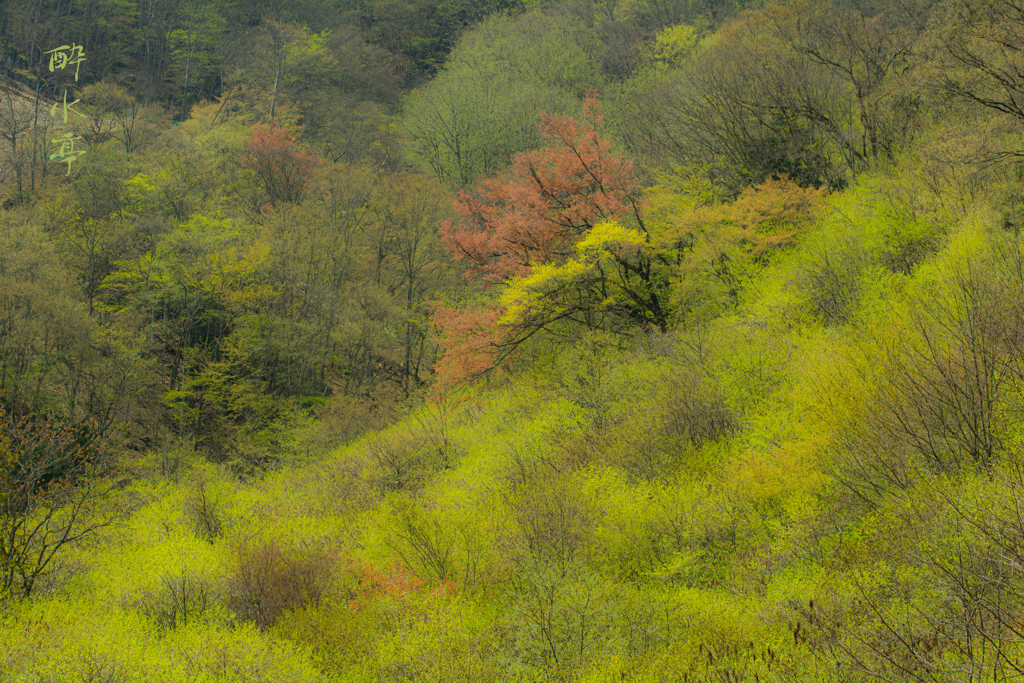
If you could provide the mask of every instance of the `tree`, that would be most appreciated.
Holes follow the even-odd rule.
[[[506,168],[512,155],[538,146],[542,141],[534,124],[538,107],[564,114],[576,108],[575,98],[600,81],[593,66],[593,38],[584,27],[567,19],[531,15],[517,19],[497,16],[465,35],[439,75],[411,97],[403,117],[403,125],[413,138],[409,148],[412,156],[454,190],[459,189]]]
[[[139,7],[138,25],[142,43],[138,49],[137,62],[144,71],[144,75],[139,76],[139,88],[138,93],[144,105],[149,105],[153,99],[161,99],[161,84],[166,82],[165,76],[171,52],[171,35],[178,18],[182,0],[174,0],[170,2],[163,0],[145,0],[138,3]]]
[[[614,6],[616,15],[627,20],[649,32],[653,32],[674,24],[687,23],[707,22],[709,18],[713,21],[719,21],[729,15],[736,13],[745,6],[754,4],[737,0],[606,0],[607,5]]]
[[[320,37],[319,43],[311,37],[302,47],[294,49],[293,64],[285,84],[285,92],[301,111],[302,121],[301,139],[310,142],[319,155],[336,162],[358,163],[368,156],[380,168],[395,169],[403,167],[403,161],[397,151],[395,128],[390,112],[399,97],[402,74],[405,67],[395,56],[364,41],[354,27],[343,26]]]
[[[224,21],[213,4],[207,0],[189,0],[180,7],[183,13],[179,18],[184,27],[171,31],[167,37],[171,47],[170,59],[177,63],[183,71],[183,83],[181,109],[181,121],[185,120],[187,112],[190,81],[196,76],[197,71],[208,79],[210,74],[211,49],[219,42],[224,26]]]
[[[919,100],[901,88],[901,77],[909,68],[912,47],[920,31],[920,16],[893,8],[870,17],[855,9],[824,5],[812,8],[773,5],[761,11],[748,12],[723,27],[709,48],[692,58],[677,75],[655,79],[636,100],[637,112],[625,133],[633,148],[652,156],[666,166],[698,169],[734,194],[747,185],[784,175],[803,186],[842,188],[853,174],[891,157],[917,132]]]
[[[322,162],[298,147],[297,147],[291,134],[283,128],[256,126],[245,144],[245,155],[239,159],[242,166],[254,172],[273,207],[281,202],[297,203],[301,200],[315,170]]]
[[[115,486],[115,468],[95,429],[87,424],[76,425],[45,417],[13,417],[0,404],[0,591],[28,597],[65,547],[115,520],[119,510],[106,499]]]
[[[446,221],[440,234],[448,249],[457,260],[470,262],[468,276],[481,278],[486,282],[499,282],[513,276],[526,274],[533,263],[561,263],[571,256],[575,242],[598,223],[630,217],[638,219],[639,190],[630,161],[610,151],[610,143],[599,135],[598,128],[602,120],[595,92],[590,91],[585,104],[583,121],[542,113],[537,127],[547,147],[515,156],[508,181],[484,180],[474,195],[461,191],[453,206],[461,218],[457,221]]]
[[[916,97],[905,95],[892,83],[909,70],[913,58],[916,42],[923,29],[927,16],[928,3],[914,1],[883,8],[870,15],[855,7],[845,7],[825,3],[806,12],[799,6],[796,11],[775,6],[766,11],[778,37],[811,63],[840,78],[850,95],[846,98],[857,110],[856,124],[839,138],[838,131],[825,128],[824,132],[846,147],[848,156],[859,163],[846,162],[854,169],[871,159],[888,158],[914,133],[919,104]]]
[[[265,374],[272,390],[292,395],[323,396],[332,392],[363,393],[370,391],[376,381],[386,378],[410,393],[423,378],[423,369],[431,363],[432,343],[426,332],[424,303],[442,287],[450,268],[436,233],[439,222],[449,213],[450,201],[442,187],[428,176],[404,174],[378,175],[374,170],[338,164],[315,180],[303,204],[281,208],[266,220],[271,249],[269,281],[275,292],[269,314],[258,327]]]
[[[57,97],[53,81],[68,81],[71,77],[71,70],[52,74],[48,73],[45,51],[63,44],[69,28],[64,20],[64,9],[56,2],[15,3],[10,9],[4,32],[6,52],[9,56],[12,49],[27,59],[26,71],[33,71],[29,84],[34,91],[31,96],[26,88],[21,94],[19,103],[23,112],[32,97],[32,110],[31,153],[27,149],[29,143],[27,134],[22,136],[20,152],[13,155],[11,160],[19,185],[19,195],[15,200],[20,201],[26,197],[22,183],[24,171],[21,165],[28,161],[31,194],[35,194],[37,162],[41,162],[43,176],[45,177],[48,157],[45,150],[49,143],[50,121],[45,115],[40,116],[41,96]],[[6,68],[6,91],[8,99],[0,110],[0,119],[14,116],[11,106],[12,86],[19,86],[17,72]],[[10,123],[5,120],[1,127],[6,129]],[[27,124],[21,129],[27,133]]]
[[[14,82],[7,80],[3,89],[0,93],[0,136],[10,147],[8,152],[4,154],[1,173],[4,178],[13,170],[17,184],[15,200],[21,202],[25,195],[24,180],[25,166],[29,159],[25,146],[28,138],[28,133],[34,119],[33,109],[28,105],[28,96],[18,92]]]
[[[815,140],[818,125],[809,125],[801,113],[810,110],[820,119],[843,127],[848,116],[838,100],[836,79],[824,79],[773,35],[768,25],[749,15],[724,27],[708,49],[693,58],[678,72],[652,82],[632,104],[636,111],[624,132],[631,148],[658,162],[662,167],[694,169],[734,194],[743,187],[783,173],[804,185],[839,184],[843,162],[837,162],[835,150]]]
[[[793,245],[797,237],[813,224],[824,195],[822,190],[802,188],[786,177],[745,187],[732,202],[708,186],[680,186],[670,182],[647,189],[648,224],[655,235],[655,246],[675,255],[678,260],[677,280],[673,287],[671,305],[678,320],[711,317],[738,305],[745,287],[754,275],[780,252]]]
[[[929,34],[931,46],[937,48],[932,80],[942,91],[954,97],[1012,117],[1019,121],[1024,120],[1024,53],[1021,48],[1024,43],[1024,7],[1014,0],[948,0],[937,11],[933,29]]]
[[[83,89],[80,98],[87,104],[84,109],[91,114],[94,120],[100,125],[105,122],[111,137],[119,141],[124,148],[126,154],[133,154],[146,144],[152,136],[152,130],[146,125],[143,116],[145,108],[123,87],[108,83],[91,84]]]
[[[1020,321],[1024,315],[1021,307],[1023,283],[1020,246],[1015,236],[999,236],[965,262],[951,264],[902,315],[875,325],[858,361],[860,366],[851,382],[868,382],[859,419],[839,418],[838,446],[834,468],[837,482],[871,506],[890,493],[910,491],[924,475],[957,477],[964,472],[991,473],[1009,453],[1024,377]]]
[[[480,22],[489,15],[505,11],[513,12],[524,5],[520,0],[455,0],[451,2],[439,2],[435,0],[405,0],[399,3],[388,0],[369,0],[363,7],[360,19],[366,39],[413,63],[419,77],[432,76],[451,50],[464,27]]]
[[[537,264],[529,274],[512,280],[500,299],[504,312],[500,321],[508,330],[517,330],[517,336],[531,335],[541,329],[553,332],[555,323],[571,323],[573,327],[618,331],[634,326],[655,328],[663,332],[667,329],[669,313],[664,304],[668,287],[667,271],[657,266],[670,264],[666,254],[655,252],[642,231],[627,228],[616,222],[600,223],[575,245],[576,256],[560,264]]]
[[[746,188],[734,202],[717,201],[695,206],[693,197],[675,196],[663,187],[649,189],[644,231],[611,221],[598,224],[574,245],[575,255],[561,264],[535,264],[528,275],[512,279],[500,298],[504,312],[500,323],[508,330],[525,334],[538,329],[549,331],[586,328],[622,332],[636,327],[666,330],[670,317],[681,318],[713,315],[738,305],[745,284],[779,252],[792,245],[796,237],[812,223],[823,192],[800,187],[785,178]]]
[[[116,261],[131,258],[145,251],[145,232],[134,219],[141,212],[140,197],[150,190],[146,176],[134,173],[129,161],[111,145],[93,150],[80,174],[60,199],[51,203],[46,209],[47,229],[63,253],[65,262],[79,278],[89,306],[89,313],[93,313],[98,289],[106,276],[114,270]]]
[[[512,347],[503,329],[498,325],[503,310],[495,304],[460,301],[454,304],[437,302],[431,304],[432,323],[439,334],[444,353],[435,364],[434,369],[438,381],[436,386],[443,392],[459,383],[481,377],[507,364]]]
[[[602,119],[595,93],[588,93],[582,121],[542,113],[538,128],[548,147],[516,156],[507,181],[484,180],[475,196],[462,191],[453,206],[461,218],[444,224],[440,236],[456,260],[470,263],[467,277],[508,289],[499,300],[455,308],[440,302],[434,306],[435,323],[446,338],[446,353],[437,370],[448,379],[473,377],[505,362],[521,343],[562,321],[587,327],[621,329],[624,323],[667,328],[668,314],[647,243],[651,240],[640,216],[638,189],[630,161],[610,151],[610,144],[597,133]]]
[[[361,292],[365,290],[362,268],[369,259],[362,259],[362,236],[368,229],[372,216],[368,204],[374,178],[368,170],[338,165],[339,172],[321,175],[310,187],[308,196],[303,203],[278,212],[268,221],[266,234],[270,245],[269,282],[276,292],[267,324],[260,326],[261,351],[270,389],[298,395],[326,395],[350,363],[361,336],[369,332],[373,325],[357,315]]]
[[[423,305],[426,300],[435,296],[448,270],[448,263],[437,235],[437,226],[449,212],[449,199],[438,182],[429,176],[394,175],[380,179],[371,198],[371,207],[376,219],[376,230],[387,233],[386,248],[378,251],[378,274],[382,265],[388,267],[387,290],[401,305],[404,311],[403,332],[403,392],[408,397],[414,383],[420,382],[420,371],[427,342]]]

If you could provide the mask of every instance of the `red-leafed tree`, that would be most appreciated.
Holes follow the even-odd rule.
[[[455,307],[435,302],[431,307],[434,326],[444,339],[445,353],[434,367],[437,379],[436,388],[442,393],[462,381],[478,377],[500,365],[510,350],[510,340],[506,331],[501,329],[498,323],[503,309],[493,304],[471,304]]]
[[[271,205],[275,205],[281,202],[297,203],[301,200],[316,168],[320,166],[322,162],[297,146],[289,132],[283,128],[255,126],[245,144],[245,153],[239,160],[242,166],[253,171],[266,193]]]
[[[440,235],[450,253],[458,260],[469,261],[468,276],[482,276],[487,282],[496,282],[527,273],[530,264],[563,261],[571,252],[575,242],[597,223],[637,216],[639,190],[630,160],[610,152],[610,144],[597,133],[602,117],[595,92],[590,91],[585,99],[583,120],[540,113],[539,132],[549,144],[542,149],[515,155],[508,181],[485,180],[473,195],[462,191],[453,205],[460,217],[443,225]]]
[[[541,113],[538,129],[548,144],[542,149],[516,155],[506,180],[486,180],[471,194],[463,191],[453,203],[458,217],[443,224],[440,236],[455,260],[468,262],[467,276],[488,285],[507,284],[528,274],[539,265],[561,265],[577,255],[576,245],[599,224],[615,220],[633,226],[645,240],[646,231],[638,211],[639,189],[631,161],[610,151],[610,144],[598,134],[602,118],[594,91],[586,97],[583,120]],[[590,317],[577,308],[540,320],[510,322],[503,306],[492,302],[456,307],[434,304],[434,323],[442,337],[447,351],[436,368],[442,386],[479,376],[492,369],[502,367],[523,341],[556,324],[573,326]],[[649,276],[649,264],[623,258],[620,265],[643,278]],[[664,322],[653,288],[647,287],[647,295]]]

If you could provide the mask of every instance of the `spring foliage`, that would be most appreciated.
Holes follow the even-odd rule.
[[[0,673],[2,681],[561,682],[1011,683],[1024,676],[1024,509],[1024,255],[1016,41],[1020,14],[1009,2],[770,4],[737,14],[734,3],[637,0],[545,3],[471,27],[483,13],[509,3],[259,3],[118,2],[4,4],[11,75],[39,86],[39,118],[10,81],[0,91],[0,306]],[[29,58],[49,39],[85,45],[82,98],[89,152],[69,177],[55,172],[42,141],[55,138],[42,101],[66,83]],[[161,101],[189,117],[176,126],[158,114]],[[591,90],[600,82],[606,121]],[[437,61],[457,42],[450,66]]]

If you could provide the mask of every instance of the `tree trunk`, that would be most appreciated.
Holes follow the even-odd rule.
[[[270,111],[270,116],[272,123],[275,115],[276,102],[278,95],[280,81],[283,67],[284,57],[284,43],[282,39],[279,49],[279,55],[276,75]]]
[[[32,134],[33,138],[33,144],[31,164],[31,192],[34,197],[36,176],[35,170],[38,142],[37,129],[39,110],[40,88],[41,81],[39,73],[39,68],[37,65],[36,72],[36,87],[34,107],[34,113]]]
[[[186,61],[183,96],[181,122],[185,121],[187,106],[187,95],[190,73],[190,67],[196,43],[198,42],[198,35],[193,40],[194,19],[198,3],[194,2],[192,6],[189,23],[189,30],[187,36],[187,45],[188,49]],[[198,29],[196,29],[196,33],[198,34]]]

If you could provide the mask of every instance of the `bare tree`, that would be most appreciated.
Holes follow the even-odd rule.
[[[3,160],[3,165],[9,167],[14,173],[17,186],[17,201],[21,201],[24,195],[24,173],[27,156],[24,147],[24,142],[34,118],[33,110],[28,106],[26,96],[19,93],[12,81],[5,79],[3,90],[0,94],[0,138],[9,145],[9,156]]]
[[[1017,0],[951,0],[942,5],[929,35],[938,61],[932,82],[949,95],[1013,117],[1019,121],[1024,120],[1024,14],[1024,6]]]
[[[923,472],[956,477],[965,472],[992,472],[1012,451],[1014,426],[1020,415],[1019,395],[1024,386],[1024,261],[1017,236],[1001,231],[990,234],[988,246],[963,264],[949,266],[943,278],[932,281],[911,305],[906,325],[898,332],[864,332],[861,378],[872,391],[862,416],[849,422],[840,435],[834,473],[850,492],[872,505],[894,491],[910,491]]]
[[[118,507],[108,499],[115,486],[113,461],[97,437],[99,431],[88,425],[74,425],[54,419],[11,416],[0,406],[0,592],[25,597],[31,595],[40,578],[53,568],[55,560],[66,546],[109,524],[119,516]]]
[[[918,469],[911,505],[897,504],[900,523],[915,533],[894,536],[885,551],[885,560],[878,565],[846,567],[854,592],[845,599],[830,596],[797,609],[805,628],[793,637],[848,674],[843,680],[868,680],[926,683],[1002,683],[1024,679],[1024,667],[1019,656],[1024,634],[1019,615],[1024,599],[1024,585],[1020,578],[1024,563],[1021,542],[1024,538],[1024,472],[1019,463],[1011,463],[992,474],[958,477],[939,476]]]

